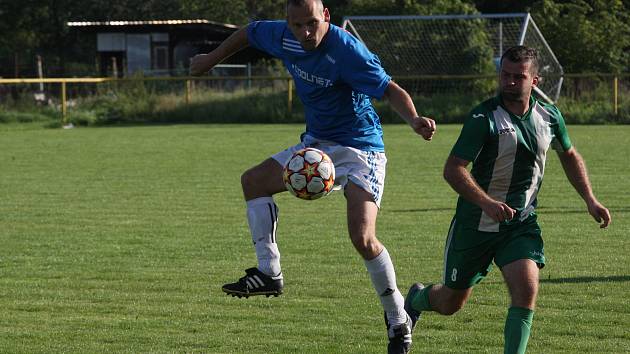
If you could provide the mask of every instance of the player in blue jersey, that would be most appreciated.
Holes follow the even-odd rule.
[[[278,210],[272,196],[286,190],[282,178],[282,168],[294,151],[309,146],[323,150],[333,159],[336,171],[336,184],[342,185],[347,202],[347,219],[350,238],[354,246],[362,257],[385,312],[389,340],[388,351],[392,353],[407,353],[411,344],[411,321],[404,309],[404,299],[397,287],[393,264],[387,250],[377,239],[375,233],[376,218],[383,191],[386,161],[380,120],[371,103],[370,98],[386,98],[397,113],[425,140],[432,140],[436,123],[431,119],[419,116],[408,93],[391,80],[376,57],[358,40],[342,29],[330,23],[330,14],[320,0],[288,0],[287,5],[287,21],[256,21],[234,33],[212,52],[194,57],[191,62],[190,71],[193,76],[203,74],[232,54],[249,45],[280,58],[294,79],[297,93],[305,106],[306,130],[302,135],[300,143],[277,154],[245,172],[241,179],[244,195],[247,205],[247,217],[258,260],[258,267],[247,269],[245,275],[236,282],[223,285],[223,291],[234,296],[277,295],[282,293],[283,281],[275,232]]]
[[[471,295],[473,286],[481,281],[490,270],[493,262],[500,268],[508,288],[511,298],[504,329],[504,353],[509,354],[525,352],[529,336],[538,289],[539,269],[545,265],[543,242],[535,211],[537,197],[542,181],[547,151],[550,146],[557,152],[565,173],[573,186],[584,200],[588,211],[603,229],[611,222],[610,212],[594,197],[583,159],[571,144],[562,115],[556,106],[538,100],[531,95],[531,90],[538,82],[538,58],[535,50],[521,45],[507,50],[502,57],[499,79],[499,95],[484,102],[475,108],[466,120],[459,137],[444,168],[444,178],[460,196],[446,241],[444,279],[442,284],[427,285],[414,284],[408,294],[405,307],[415,323],[423,311],[435,311],[444,315],[451,315],[461,309]],[[473,161],[471,172],[465,168]]]

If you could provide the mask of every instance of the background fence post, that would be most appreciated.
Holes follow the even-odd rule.
[[[252,67],[251,62],[248,62],[247,65],[247,78],[248,76],[247,84],[248,90],[251,90],[252,86],[252,78],[251,80],[252,74]]]
[[[186,105],[190,104],[191,98],[191,80],[186,80],[185,85],[185,101]]]
[[[616,75],[613,80],[613,100],[614,110],[614,114],[618,119],[618,78]]]
[[[66,81],[62,81],[61,84],[61,99],[62,119],[62,125],[66,125],[67,123],[67,100],[66,85]]]

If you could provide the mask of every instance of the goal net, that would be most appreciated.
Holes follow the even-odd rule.
[[[365,43],[368,48],[379,56],[384,67],[397,81],[405,81],[406,87],[417,94],[437,92],[473,93],[483,97],[494,92],[496,85],[496,75],[502,53],[508,48],[515,45],[524,45],[536,48],[539,52],[541,82],[536,93],[541,97],[549,101],[557,100],[561,90],[563,70],[529,13],[516,14],[441,15],[427,16],[353,16],[344,18],[343,27]]]

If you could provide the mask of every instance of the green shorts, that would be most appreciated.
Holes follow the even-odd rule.
[[[543,243],[540,228],[534,215],[521,223],[503,228],[498,232],[483,232],[461,224],[454,218],[451,223],[445,249],[445,266],[443,283],[451,289],[467,289],[480,282],[491,270],[493,261],[500,268],[519,259],[530,259],[537,263],[539,268],[544,267],[545,261]]]

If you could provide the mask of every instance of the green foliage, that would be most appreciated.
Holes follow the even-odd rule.
[[[209,93],[201,92],[193,94],[193,101],[189,105],[184,104],[185,96],[173,94],[156,94],[138,86],[125,89],[118,88],[105,94],[85,99],[69,112],[69,121],[76,125],[101,125],[151,123],[273,123],[299,122],[303,120],[301,105],[296,103],[293,113],[289,118],[287,115],[287,101],[286,92],[275,92],[268,90],[262,90],[253,92],[241,91],[226,93]]]
[[[610,110],[610,103],[606,101],[593,101],[588,105],[580,105],[579,101],[568,99],[563,101],[558,105],[568,123],[577,124],[594,124],[617,123],[622,123],[626,124],[630,123],[630,120],[623,117],[628,117],[628,105],[622,106],[619,118],[615,117],[613,113]]]
[[[334,9],[333,16],[336,11],[337,16],[366,15],[423,15],[446,14],[470,14],[476,12],[475,8],[469,2],[460,0],[430,0],[426,1],[410,0],[351,0],[346,4]]]
[[[623,78],[619,80],[618,116],[614,116],[614,110],[612,107],[614,94],[613,89],[613,77],[570,77],[565,79],[563,86],[563,94],[558,103],[558,105],[568,123],[583,124],[616,123],[621,123],[626,124],[630,123],[630,100],[628,100],[628,91],[624,87],[624,83],[628,80]]]
[[[568,2],[559,2],[548,0],[540,0],[532,7],[532,15],[558,59],[568,73],[594,72],[613,73],[627,72],[630,67],[630,4],[621,0],[576,0]]]
[[[42,112],[26,112],[12,111],[0,110],[0,123],[27,123],[38,122],[51,121],[51,116]]]
[[[98,95],[74,100],[72,106],[68,108],[68,121],[78,126],[161,123],[303,123],[303,105],[295,96],[290,116],[288,112],[286,91],[270,89],[240,90],[229,92],[215,91],[199,89],[193,92],[190,103],[186,105],[183,93],[159,93],[157,89],[139,81],[111,83],[99,89]],[[602,82],[599,87],[593,87],[577,96],[567,96],[560,99],[559,107],[570,124],[630,123],[630,101],[620,100],[619,114],[614,116],[611,99],[612,95],[606,82]],[[427,95],[413,95],[415,105],[419,113],[434,118],[439,124],[452,123],[461,123],[472,108],[495,93],[491,90],[475,90],[467,93],[456,90],[446,90]],[[50,126],[60,127],[61,115],[58,103],[51,106],[37,106],[29,98],[0,105],[0,123],[23,122],[46,122]],[[405,123],[385,100],[373,100],[375,107],[384,124],[400,124]],[[484,79],[467,85],[478,87],[490,86],[495,80]],[[402,80],[401,84],[404,88],[408,84]],[[567,81],[570,85],[574,85],[573,81]]]
[[[303,121],[303,115],[300,104],[295,103],[291,117],[287,112],[287,92],[276,92],[269,90],[260,90],[255,92],[241,91],[229,93],[216,93],[212,94],[200,93],[194,95],[194,101],[189,105],[181,104],[183,97],[176,97],[177,102],[169,108],[156,115],[156,120],[163,122],[202,123],[295,123]]]
[[[180,3],[180,10],[184,18],[203,18],[222,23],[227,23],[239,25],[244,25],[249,23],[245,5],[243,1],[231,1],[229,6],[225,6],[225,2],[217,0],[182,0]]]
[[[609,98],[596,98],[594,97],[588,100],[589,104],[584,104],[585,98],[578,99],[566,98],[559,102],[558,106],[566,120],[570,124],[609,124],[613,123],[626,124],[630,124],[630,102],[621,102],[618,115],[615,116],[611,108],[611,103]]]
[[[96,49],[93,36],[66,27],[66,21],[142,20],[184,18],[190,19],[202,18],[218,22],[244,25],[253,19],[281,19],[285,17],[285,1],[265,0],[256,1],[242,0],[229,1],[229,6],[221,0],[118,0],[105,2],[97,0],[84,0],[79,7],[74,1],[66,0],[47,1],[41,0],[8,1],[2,0],[0,9],[0,61],[4,75],[12,74],[13,57],[17,52],[20,65],[33,68],[36,54],[44,56],[46,76],[63,75],[71,76],[85,73],[85,68],[67,63],[86,63],[91,67]],[[330,9],[333,22],[340,25],[343,16],[358,15],[421,15],[444,14],[470,14],[482,9],[489,12],[530,11],[565,70],[570,73],[593,72],[626,72],[630,66],[630,2],[619,0],[575,0],[558,2],[549,0],[507,1],[503,2],[446,0],[324,0],[325,5]],[[485,51],[478,52],[480,42],[476,38],[468,49],[473,57],[485,55]],[[34,71],[26,73],[22,70],[22,74],[34,75]]]
[[[421,96],[414,97],[414,103],[419,114],[435,119],[437,124],[456,123],[462,123],[472,108],[481,102],[482,98],[478,98],[473,95],[459,94],[437,94],[429,97]],[[405,123],[402,119],[390,106],[386,101],[375,101],[374,103],[382,122],[386,124],[391,123]]]
[[[60,115],[56,107],[42,104],[35,101],[32,96],[18,90],[17,95],[17,99],[13,99],[12,96],[7,94],[4,101],[0,102],[0,123],[34,123],[51,127],[58,126]]]

